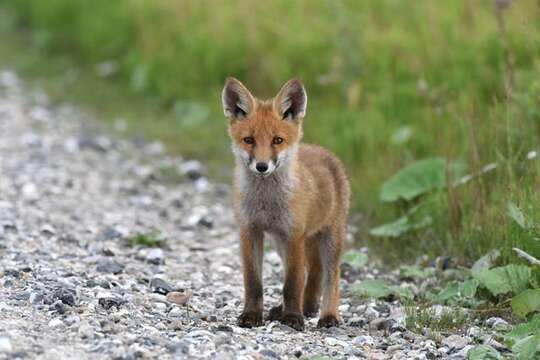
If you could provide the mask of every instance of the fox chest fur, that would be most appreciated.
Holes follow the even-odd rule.
[[[236,178],[236,184],[239,195],[237,207],[237,211],[240,223],[253,230],[268,233],[283,239],[287,238],[291,232],[293,224],[293,215],[290,210],[289,202],[294,189],[294,182],[290,175],[277,169],[275,173],[270,176],[263,178],[239,169]]]

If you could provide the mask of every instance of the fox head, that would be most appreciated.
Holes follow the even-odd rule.
[[[287,167],[296,156],[297,148],[302,136],[302,122],[306,112],[307,96],[303,85],[299,79],[293,79],[284,84],[279,92],[273,99],[264,101],[255,98],[241,82],[234,78],[228,78],[222,92],[222,99],[224,114],[229,120],[229,133],[231,137],[233,152],[238,162],[243,165],[250,171],[261,177],[268,176],[278,169]]]

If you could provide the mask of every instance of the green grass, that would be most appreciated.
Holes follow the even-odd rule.
[[[450,332],[454,332],[462,329],[470,325],[471,321],[466,313],[461,308],[442,308],[438,311],[433,307],[423,307],[412,304],[404,307],[406,315],[405,326],[410,331],[420,334],[424,334],[426,330],[430,331],[431,335],[438,338]]]
[[[148,247],[161,247],[164,245],[165,241],[163,237],[160,233],[156,231],[157,232],[142,233],[138,233],[134,235],[127,238],[126,239],[129,245],[134,246],[140,245]]]
[[[534,220],[540,215],[539,160],[524,160],[529,150],[540,150],[540,4],[534,0],[516,2],[498,14],[492,1],[403,2],[386,0],[354,1],[303,0],[262,3],[244,0],[224,1],[121,0],[113,1],[55,0],[38,2],[27,0],[0,1],[0,62],[13,66],[37,86],[44,87],[55,100],[66,100],[81,104],[109,122],[121,117],[129,123],[129,133],[164,140],[169,151],[210,162],[213,175],[228,177],[232,164],[219,94],[225,76],[236,75],[259,96],[271,97],[286,79],[297,75],[304,79],[310,99],[305,127],[305,140],[327,146],[345,161],[352,181],[354,210],[363,213],[358,238],[388,260],[412,262],[417,255],[455,255],[470,261],[493,248],[501,248],[508,260],[515,260],[510,249],[517,246],[540,258],[540,246],[534,235],[519,228],[506,216],[507,202],[512,201]],[[466,162],[473,173],[486,164],[497,161],[497,169],[459,187],[422,196],[426,211],[432,218],[431,226],[393,238],[370,237],[369,229],[402,216],[412,204],[384,204],[378,199],[382,182],[414,160],[437,156]]]

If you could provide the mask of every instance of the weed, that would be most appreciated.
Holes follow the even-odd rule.
[[[150,247],[161,247],[164,245],[165,241],[163,237],[159,231],[153,231],[155,232],[142,233],[138,233],[125,239],[129,245],[134,246],[140,245]]]

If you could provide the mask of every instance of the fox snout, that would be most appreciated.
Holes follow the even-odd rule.
[[[263,176],[271,174],[275,169],[276,168],[275,163],[273,160],[263,161],[259,161],[255,159],[253,159],[250,164],[249,166],[250,170],[258,174]]]

